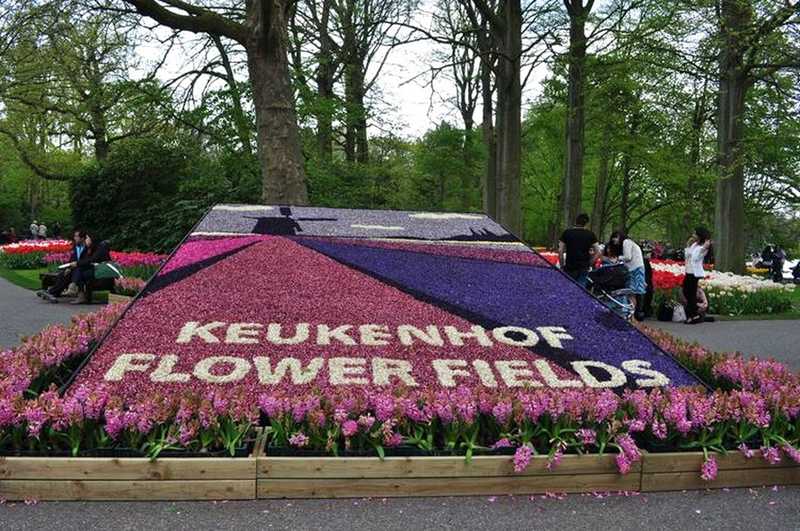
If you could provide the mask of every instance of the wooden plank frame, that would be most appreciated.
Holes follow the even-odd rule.
[[[783,455],[779,463],[772,465],[762,458],[760,454],[748,459],[741,453],[737,451],[724,454],[715,454],[718,467],[717,479],[705,482],[700,476],[700,469],[704,461],[704,455],[700,453],[665,453],[645,455],[642,468],[642,491],[652,492],[691,489],[754,487],[778,485],[800,485],[800,464],[791,461]]]
[[[779,485],[800,485],[800,465],[785,459],[772,466],[759,456],[749,459],[736,452],[716,456],[719,471],[716,481],[706,482],[699,477],[704,457],[702,453],[644,454],[627,475],[618,474],[613,455],[564,456],[558,466],[551,470],[546,468],[546,457],[533,457],[530,466],[522,473],[513,472],[513,459],[508,456],[478,456],[467,463],[463,457],[389,457],[383,460],[370,457],[271,457],[264,454],[264,437],[258,433],[252,456],[245,458],[164,458],[153,461],[143,458],[84,458],[0,457],[0,500],[231,500],[265,498],[329,498],[530,494],[552,492],[657,491]]]
[[[11,500],[228,500],[253,499],[255,492],[255,458],[165,458],[154,461],[144,458],[59,458],[37,457],[0,457],[0,498]]]
[[[628,476],[617,473],[613,455],[563,456],[561,463],[551,471],[546,468],[547,458],[539,456],[533,457],[528,468],[522,473],[513,472],[513,458],[506,456],[475,456],[468,464],[463,457],[388,457],[383,460],[376,458],[333,458],[329,457],[309,458],[259,457],[257,467],[257,494],[259,498],[319,498],[364,497],[450,496],[459,495],[526,494],[553,492],[632,491],[640,489],[640,469],[637,463]]]

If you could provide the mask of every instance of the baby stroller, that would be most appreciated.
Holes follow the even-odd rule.
[[[629,301],[629,297],[634,292],[627,288],[628,269],[624,264],[607,264],[589,272],[589,291],[605,305],[626,320],[631,320],[634,313],[634,307]]]

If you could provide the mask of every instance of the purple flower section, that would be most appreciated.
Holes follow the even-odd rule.
[[[163,275],[172,271],[225,253],[231,251],[242,248],[260,239],[259,237],[253,237],[243,236],[238,237],[219,239],[199,239],[191,240],[183,244],[161,271],[159,275]]]
[[[521,245],[512,247],[512,249],[501,249],[483,246],[468,245],[468,246],[451,243],[438,242],[434,243],[416,243],[405,241],[393,241],[362,239],[329,239],[324,241],[375,248],[394,249],[435,255],[477,259],[481,260],[508,263],[514,263],[542,267],[552,267],[548,261],[536,253]]]
[[[289,236],[298,235],[367,238],[459,239],[469,241],[510,241],[514,238],[501,226],[483,214],[434,213],[403,211],[357,210],[308,207],[287,207],[256,205],[218,205],[209,212],[195,230],[199,233],[220,233],[265,234]]]
[[[669,377],[673,385],[697,385],[698,380],[635,328],[617,317],[608,309],[557,270],[527,267],[522,265],[480,261],[386,249],[378,249],[320,241],[300,240],[303,244],[339,261],[448,306],[504,326],[517,326],[531,329],[556,323],[566,328],[574,338],[567,348],[581,358],[599,361],[619,367],[625,360],[638,359],[650,362],[653,368]]]

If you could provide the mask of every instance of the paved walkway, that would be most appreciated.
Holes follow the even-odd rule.
[[[644,322],[649,326],[661,328],[678,337],[697,342],[715,351],[736,352],[763,357],[771,357],[786,364],[795,370],[800,372],[800,320],[757,320],[755,321],[720,321],[695,325],[686,325],[682,323],[651,321]]]
[[[200,502],[124,503],[43,503],[27,506],[21,503],[0,505],[0,520],[4,529],[19,531],[57,529],[61,531],[86,531],[94,529],[155,530],[172,530],[190,528],[194,530],[290,529],[295,530],[422,530],[443,529],[484,531],[497,529],[610,530],[673,530],[677,529],[764,530],[782,530],[797,529],[800,522],[800,487],[775,489],[768,488],[680,492],[630,496],[597,497],[575,494],[562,499],[543,499],[539,496],[440,498],[315,500],[271,500],[218,503]]]
[[[76,306],[65,303],[53,304],[43,301],[34,295],[34,292],[24,289],[13,284],[4,279],[0,278],[0,349],[15,346],[20,342],[21,337],[32,335],[50,324],[58,322],[69,322],[71,315],[92,311],[91,306],[87,311],[87,306]]]

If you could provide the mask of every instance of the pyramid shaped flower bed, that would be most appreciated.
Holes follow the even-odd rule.
[[[549,467],[557,467],[565,453],[613,453],[619,472],[628,472],[642,459],[642,448],[654,451],[703,450],[702,473],[709,480],[717,475],[712,451],[760,452],[768,460],[797,459],[800,405],[797,376],[783,366],[714,355],[655,334],[654,340],[613,313],[492,220],[483,215],[220,204],[209,211],[137,297],[113,325],[95,330],[92,352],[59,357],[83,362],[67,385],[26,400],[25,392],[34,376],[22,378],[0,396],[0,450],[51,452],[56,448],[75,455],[96,447],[155,456],[167,452],[234,454],[262,426],[268,455],[437,455],[514,454],[514,471],[523,472],[536,455],[546,456]],[[16,369],[0,365],[0,372],[34,374],[42,365],[38,357],[13,351]]]

